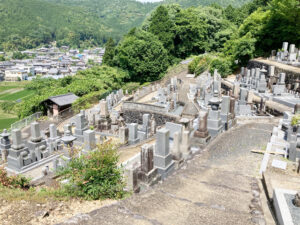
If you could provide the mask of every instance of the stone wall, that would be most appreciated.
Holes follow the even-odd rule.
[[[251,69],[252,68],[265,66],[268,71],[269,65],[274,65],[275,67],[275,75],[278,76],[279,76],[280,73],[285,73],[286,75],[286,84],[294,84],[295,80],[300,80],[300,72],[299,68],[291,66],[284,64],[282,64],[282,67],[278,66],[278,63],[271,61],[270,62],[269,64],[265,59],[263,62],[258,59],[253,59],[248,62],[248,66],[247,67]],[[291,69],[290,69],[286,67],[291,67]],[[275,66],[274,62],[275,63],[277,64]],[[299,70],[299,72],[295,71],[298,70]]]
[[[181,117],[171,114],[169,114],[164,107],[153,105],[141,103],[129,102],[124,102],[122,108],[124,114],[124,118],[126,123],[135,123],[142,124],[142,120],[143,114],[150,114],[154,116],[157,126],[159,126],[163,125],[167,122],[174,122],[178,121]]]

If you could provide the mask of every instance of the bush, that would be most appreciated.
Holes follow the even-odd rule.
[[[14,108],[16,104],[17,103],[9,101],[5,101],[0,103],[0,107],[5,113],[9,113],[14,111]]]
[[[201,56],[199,56],[195,57],[192,61],[192,62],[189,63],[188,68],[189,73],[193,74],[195,71],[195,70],[199,63],[202,58]]]
[[[3,168],[5,167],[0,167],[0,185],[6,187],[13,188],[28,189],[30,185],[29,184],[30,180],[27,178],[19,175],[15,176],[8,176],[6,170]]]
[[[218,57],[213,59],[210,65],[210,73],[213,73],[216,68],[223,78],[232,73],[232,68],[231,70],[232,65],[231,61],[229,59],[225,58],[222,58]]]
[[[123,197],[125,193],[123,189],[125,185],[123,180],[121,168],[118,167],[118,157],[117,150],[116,146],[109,142],[98,146],[95,151],[91,152],[87,155],[83,155],[77,158],[75,157],[70,161],[67,167],[58,172],[63,178],[69,180],[69,184],[63,186],[63,189],[66,194],[72,197],[80,197],[93,200],[109,198],[114,199]]]
[[[129,82],[127,83],[122,87],[123,91],[129,90],[128,91],[129,94],[136,90],[140,87],[140,83],[136,82]]]

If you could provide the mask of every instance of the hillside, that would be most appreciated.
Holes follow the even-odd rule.
[[[148,3],[144,4],[131,0],[35,0],[4,0],[0,2],[0,50],[11,50],[33,48],[45,43],[56,40],[59,45],[68,45],[82,48],[105,43],[108,37],[112,37],[116,40],[119,40],[123,34],[133,27],[139,26],[150,12],[160,4],[171,3],[178,3],[185,7],[215,3],[225,6],[231,4],[235,6],[239,6],[251,0],[169,0],[162,3]]]

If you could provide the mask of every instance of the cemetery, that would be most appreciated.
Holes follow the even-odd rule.
[[[55,172],[61,168],[67,167],[69,162],[74,158],[92,153],[100,145],[112,142],[117,146],[120,153],[119,166],[123,168],[123,174],[126,185],[125,190],[132,193],[145,193],[154,186],[166,182],[185,168],[188,163],[201,156],[202,152],[219,141],[226,133],[230,134],[240,127],[244,120],[251,120],[263,121],[269,119],[277,123],[273,128],[270,138],[265,149],[252,154],[263,153],[259,171],[262,181],[262,192],[266,192],[267,200],[274,210],[274,217],[279,224],[300,224],[299,192],[300,148],[300,100],[298,74],[293,74],[289,71],[281,70],[272,65],[249,62],[248,67],[242,67],[239,73],[223,80],[216,69],[212,75],[207,71],[196,77],[185,74],[180,76],[174,76],[164,81],[153,83],[137,90],[131,94],[121,89],[111,93],[92,108],[81,111],[58,127],[51,123],[47,131],[40,128],[39,122],[33,122],[30,126],[30,137],[23,139],[21,130],[15,129],[10,131],[4,130],[2,134],[0,143],[1,163],[9,175],[20,174],[31,178],[33,183],[38,185],[48,179],[56,179]],[[290,66],[299,67],[299,52],[294,45],[283,44],[283,50],[277,53],[273,52],[270,60]],[[254,202],[250,208],[251,218],[259,224],[266,224],[261,207],[258,203],[259,196],[254,193]]]

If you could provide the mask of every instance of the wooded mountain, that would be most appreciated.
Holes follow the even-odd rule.
[[[231,4],[235,6],[239,6],[251,0],[167,0],[161,3],[142,3],[131,0],[2,0],[0,3],[0,50],[20,50],[37,47],[42,44],[46,44],[56,40],[58,45],[67,45],[84,48],[105,43],[110,36],[117,41],[130,29],[140,25],[151,11],[160,4],[171,3],[178,3],[185,7],[201,5],[207,5],[215,3],[225,6]]]

